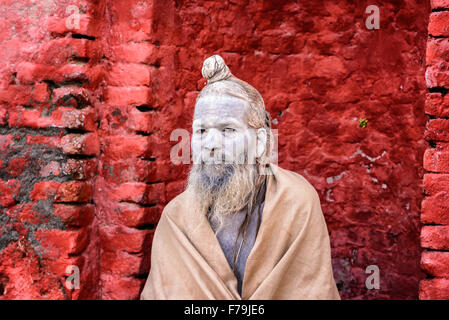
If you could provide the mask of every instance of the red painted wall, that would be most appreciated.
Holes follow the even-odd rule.
[[[94,1],[51,1],[34,5],[27,1],[6,2],[0,9],[3,28],[1,32],[0,101],[0,299],[36,298],[65,299],[137,299],[148,273],[153,232],[164,205],[183,189],[188,166],[170,163],[170,148],[179,141],[170,141],[170,133],[177,128],[189,129],[196,96],[204,84],[200,71],[203,60],[213,54],[221,54],[236,76],[249,82],[261,92],[279,135],[279,164],[306,177],[318,190],[330,233],[335,277],[343,299],[418,299],[419,283],[426,276],[421,270],[420,222],[424,152],[428,144],[424,139],[426,85],[425,80],[427,27],[431,6],[425,1],[380,1],[373,3],[358,1],[179,1],[98,0]],[[380,29],[369,30],[365,27],[366,7],[374,3],[380,8]],[[380,289],[367,290],[365,268],[376,264],[380,271]],[[71,274],[65,268],[71,265],[79,265],[81,280],[79,289],[68,289],[64,280]],[[70,29],[66,24],[69,4],[80,7],[80,28]],[[361,126],[359,119],[367,119],[366,126]]]
[[[421,267],[428,277],[420,282],[419,299],[449,299],[449,243],[449,190],[449,107],[447,94],[449,87],[447,68],[447,56],[449,52],[448,42],[449,14],[449,1],[431,0],[432,12],[429,19],[426,64],[426,82],[429,92],[426,99],[425,112],[428,117],[425,133],[425,138],[428,142],[428,147],[425,152],[423,162],[426,173],[423,180],[425,195],[422,205],[421,221],[423,225],[421,232],[421,244],[424,249],[421,256]]]

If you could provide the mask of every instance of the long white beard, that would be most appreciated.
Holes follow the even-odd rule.
[[[215,233],[219,233],[225,225],[225,216],[238,212],[246,207],[253,198],[256,191],[257,181],[259,176],[257,166],[252,164],[194,164],[189,174],[187,190],[191,191],[195,198],[203,215],[207,215],[214,223],[217,227]]]

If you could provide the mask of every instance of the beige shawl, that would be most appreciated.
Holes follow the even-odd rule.
[[[321,208],[318,194],[312,185],[301,175],[270,164],[273,174],[269,174],[261,224],[253,247],[247,259],[243,281],[242,296],[238,295],[236,278],[207,219],[201,219],[189,194],[186,190],[168,203],[163,212],[154,235],[151,256],[151,269],[144,288],[141,294],[141,299],[201,300],[214,299],[226,300],[317,299],[340,299],[332,273],[330,244],[328,232]]]

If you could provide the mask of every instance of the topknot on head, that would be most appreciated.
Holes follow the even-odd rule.
[[[208,84],[218,81],[227,79],[232,76],[232,74],[221,56],[217,55],[213,55],[204,61],[202,69],[202,73],[203,77],[207,79]]]

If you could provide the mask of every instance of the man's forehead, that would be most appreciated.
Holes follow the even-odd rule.
[[[246,113],[248,105],[248,102],[242,99],[235,97],[227,95],[208,95],[198,99],[195,108],[194,119],[205,119],[209,117],[234,118],[238,119],[242,121],[246,121]]]

